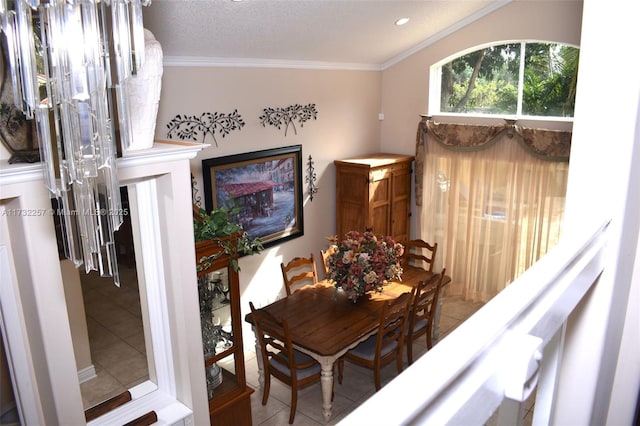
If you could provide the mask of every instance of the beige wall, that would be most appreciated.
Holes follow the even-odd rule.
[[[579,46],[582,11],[582,1],[567,0],[565,1],[514,1],[483,18],[470,24],[383,71],[382,90],[382,111],[385,117],[382,127],[381,137],[382,149],[394,149],[402,153],[413,154],[415,150],[415,137],[420,114],[428,114],[429,78],[429,68],[434,64],[458,52],[480,45],[499,41],[518,40],[534,40],[562,42]]]
[[[210,139],[205,140],[213,146],[200,152],[190,164],[204,203],[201,169],[201,160],[210,158],[292,145],[301,144],[303,161],[303,188],[307,188],[304,171],[309,154],[313,157],[319,190],[312,202],[304,193],[304,236],[266,250],[258,256],[245,257],[240,260],[241,273],[242,309],[247,313],[249,300],[260,306],[285,294],[279,264],[284,260],[313,252],[318,257],[320,249],[326,247],[326,237],[335,234],[335,178],[334,159],[379,151],[380,124],[379,119],[381,72],[368,71],[209,67],[166,67],[164,69],[162,91],[156,131],[156,139],[167,139],[167,123],[178,114],[194,115],[209,112],[231,113],[236,108],[246,124],[240,131],[234,131],[224,138],[217,136],[218,146]],[[285,107],[295,104],[305,105],[314,102],[318,113],[317,119],[308,121],[301,127],[296,124],[297,135],[290,128],[285,138],[283,127],[280,131],[272,126],[262,127],[259,118],[265,107]],[[245,331],[245,340],[251,343],[253,336],[248,327]]]
[[[432,65],[456,53],[480,45],[509,40],[532,40],[560,42],[579,46],[580,42],[582,10],[582,1],[576,0],[564,1],[514,1],[481,19],[470,24],[383,71],[382,76],[382,112],[385,117],[381,127],[381,149],[408,154],[414,154],[417,125],[421,114],[428,114],[429,78],[429,70]],[[420,215],[412,202],[411,234],[414,238],[418,233]],[[572,124],[565,122],[545,122],[542,127],[570,131]],[[531,125],[524,121],[518,121],[523,125]]]
[[[194,115],[209,112],[231,113],[236,108],[243,118],[246,125],[239,131],[234,131],[224,138],[217,135],[218,147],[209,137],[204,141],[213,145],[200,153],[192,163],[192,169],[196,177],[200,177],[202,159],[298,144],[302,144],[303,156],[305,160],[311,155],[315,161],[319,184],[328,188],[328,165],[336,158],[366,153],[379,148],[379,123],[377,118],[380,104],[380,72],[288,69],[204,67],[199,68],[165,67],[156,134],[156,139],[167,139],[166,124],[178,114]],[[308,121],[301,127],[296,123],[297,135],[290,128],[285,138],[283,127],[280,131],[272,126],[262,127],[259,118],[265,107],[285,107],[295,104],[304,105],[314,103],[318,112],[317,119]]]

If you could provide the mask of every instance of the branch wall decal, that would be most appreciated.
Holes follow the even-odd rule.
[[[197,182],[194,175],[191,172],[191,181],[192,195],[192,199],[193,203],[199,207],[201,207],[201,196],[199,195],[199,191],[197,187]]]
[[[172,140],[174,136],[180,139],[197,141],[200,136],[202,136],[201,143],[205,143],[206,136],[210,134],[214,141],[216,146],[219,146],[215,136],[216,132],[222,135],[223,138],[232,131],[241,129],[245,124],[241,116],[236,109],[232,113],[226,114],[215,112],[207,112],[203,113],[199,116],[176,115],[167,125],[168,130],[167,137]]]
[[[318,192],[319,188],[316,184],[316,175],[314,167],[314,162],[311,155],[309,155],[307,163],[307,170],[306,168],[307,175],[305,179],[306,183],[308,183],[308,189],[310,201],[313,201],[314,195]]]
[[[263,113],[259,118],[264,128],[268,124],[280,129],[284,124],[285,128],[285,135],[286,137],[289,126],[293,128],[295,134],[297,134],[297,130],[294,121],[297,121],[302,128],[305,121],[312,119],[316,120],[317,116],[317,112],[315,104],[309,104],[305,106],[297,104],[282,108],[274,108],[268,107],[263,109]]]

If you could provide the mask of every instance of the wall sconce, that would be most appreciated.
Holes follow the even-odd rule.
[[[78,267],[84,263],[86,272],[99,269],[101,276],[112,276],[117,286],[119,282],[114,236],[123,221],[119,186],[116,174],[116,126],[124,151],[131,144],[131,127],[126,83],[141,67],[144,61],[144,31],[141,7],[150,4],[150,0],[16,0],[12,2],[0,0],[0,25],[7,38],[8,53],[16,105],[28,119],[35,119],[45,183],[59,207],[65,253]]]
[[[316,185],[316,175],[314,169],[314,163],[310,154],[307,163],[307,170],[306,168],[307,174],[305,180],[308,185],[308,189],[310,201],[313,201],[313,196],[317,193],[319,188]]]

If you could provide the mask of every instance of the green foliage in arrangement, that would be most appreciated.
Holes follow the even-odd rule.
[[[232,266],[236,272],[240,270],[237,259],[241,256],[259,253],[264,248],[262,242],[259,238],[252,238],[235,219],[240,211],[240,207],[229,207],[225,206],[208,212],[200,207],[197,216],[194,220],[194,235],[196,243],[210,240],[215,241],[223,250],[216,257],[224,253],[230,256]],[[197,259],[199,263],[201,259]],[[209,258],[209,262],[213,260]]]

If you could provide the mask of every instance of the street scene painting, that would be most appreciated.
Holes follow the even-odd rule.
[[[203,160],[203,179],[206,211],[210,211],[223,206],[232,207],[240,207],[236,219],[252,238],[261,238],[265,247],[303,235],[302,194],[302,164],[301,145],[285,147]]]

